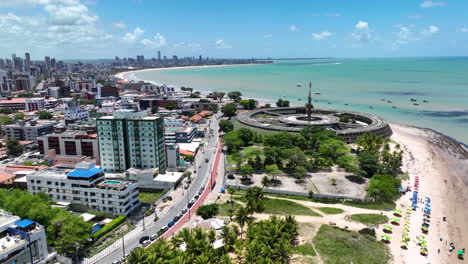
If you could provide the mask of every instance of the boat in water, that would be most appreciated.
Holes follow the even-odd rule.
[[[387,100],[387,103],[392,103],[392,101]]]
[[[413,105],[418,106],[420,105],[417,103],[413,103]]]
[[[416,102],[417,100],[413,98],[411,98],[410,101],[412,102]]]
[[[396,106],[392,106],[392,108],[398,108]]]
[[[424,100],[423,101],[424,103],[428,103],[430,101]]]

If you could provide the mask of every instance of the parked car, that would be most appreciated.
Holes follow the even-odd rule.
[[[205,162],[209,162],[209,158],[205,158]]]
[[[146,241],[150,240],[150,237],[148,236],[144,236],[139,239],[139,243],[142,244]]]
[[[175,223],[175,221],[171,221],[168,223],[168,227],[172,227]]]
[[[188,203],[188,208],[191,208],[193,206],[194,202],[192,201]]]
[[[166,198],[170,201],[172,201],[172,196],[167,196]]]
[[[156,234],[154,234],[150,236],[150,240],[153,241],[157,239],[158,237],[158,235]]]
[[[180,212],[183,214],[185,214],[187,211],[187,209],[184,209]]]
[[[180,216],[175,216],[173,219],[174,222],[177,222],[180,218]]]
[[[150,243],[151,245],[151,241],[149,240],[147,240],[143,242],[142,246],[145,247],[149,245]]]
[[[163,226],[160,230],[160,232],[164,233],[165,232],[169,229],[168,228],[167,226]]]
[[[198,193],[197,195],[195,195],[194,199],[198,199],[199,197]]]

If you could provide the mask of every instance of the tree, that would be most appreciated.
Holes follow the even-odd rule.
[[[280,98],[276,103],[277,107],[289,107],[290,103],[289,101],[285,100],[284,100]]]
[[[0,119],[0,125],[6,125],[13,124],[15,123],[13,119],[11,117],[7,116],[1,116]]]
[[[11,114],[13,112],[11,108],[6,107],[2,107],[1,109],[0,107],[0,113],[7,114]]]
[[[338,159],[337,158],[343,155],[345,155],[350,152],[342,140],[335,139],[331,138],[324,141],[320,143],[320,145],[318,149],[318,154],[322,157],[330,159],[334,162]]]
[[[263,212],[263,211],[265,207],[265,201],[266,199],[263,191],[262,188],[256,186],[247,190],[247,191],[244,198],[246,199],[246,206],[247,210],[251,213],[255,213],[253,212],[259,213]]]
[[[264,188],[265,188],[269,187],[270,183],[270,178],[269,180],[268,175],[267,177],[266,175],[262,177],[262,179],[261,183]]]
[[[204,99],[200,99],[199,102],[202,103],[207,103],[212,102],[210,100],[203,98]]]
[[[170,102],[166,104],[165,105],[165,109],[169,110],[173,110],[178,109],[178,108],[177,104]]]
[[[250,180],[252,176],[253,173],[253,169],[249,164],[245,164],[240,167],[240,173],[242,177],[242,180],[246,182],[250,182]]]
[[[23,153],[24,149],[24,146],[20,144],[18,140],[14,138],[11,138],[7,140],[7,148],[8,154],[13,156],[17,156]]]
[[[216,105],[209,105],[208,107],[208,111],[215,112],[215,114],[218,110],[218,106]]]
[[[238,152],[239,149],[243,146],[244,146],[244,141],[239,137],[239,133],[236,132],[238,131],[231,131],[227,133],[222,137],[222,139],[224,144],[227,148],[227,151],[230,153]]]
[[[151,114],[155,114],[159,112],[159,107],[157,106],[152,106],[151,109]]]
[[[371,179],[367,190],[368,196],[378,201],[385,202],[390,202],[398,198],[400,194],[399,190],[396,188],[401,187],[401,181],[397,178],[390,175],[385,175],[375,174]]]
[[[38,112],[38,115],[39,119],[52,119],[53,117],[53,115],[47,111],[42,111]]]
[[[240,102],[242,94],[241,92],[237,91],[232,91],[234,92],[229,92],[228,94],[228,98],[229,98],[235,102],[237,103]]]
[[[273,147],[277,147],[283,149],[289,149],[295,147],[303,148],[306,144],[305,138],[298,134],[286,132],[282,131],[282,132],[272,134],[264,136],[264,145]]]
[[[281,173],[281,172],[276,164],[271,164],[273,165],[266,165],[265,167],[265,171],[268,175],[272,177],[272,181],[275,182],[277,181],[276,176],[277,178],[277,175]]]
[[[25,118],[25,114],[23,113],[16,113],[14,116],[15,120],[23,120]]]
[[[220,130],[226,133],[231,131],[235,128],[234,127],[233,123],[227,120],[221,119],[223,120],[220,120],[219,124]]]
[[[205,205],[200,206],[195,213],[205,219],[213,218],[215,216],[219,213],[219,205],[214,203],[213,204]]]
[[[236,131],[239,136],[240,139],[244,142],[244,146],[248,146],[252,142],[254,134],[255,133],[251,130],[247,128],[241,128]]]
[[[370,152],[362,152],[358,154],[359,165],[362,170],[365,171],[368,177],[371,177],[379,171],[381,167],[379,163],[379,158],[377,155]]]
[[[229,117],[229,118],[236,115],[237,111],[237,105],[234,103],[230,103],[225,105],[221,108],[221,112],[222,112],[224,116]]]
[[[245,207],[239,207],[235,214],[234,219],[234,221],[238,224],[241,229],[241,233],[243,233],[243,228],[249,219],[249,213]]]
[[[252,99],[244,99],[246,100],[241,100],[239,103],[244,109],[251,110],[255,109],[257,104],[259,103],[256,100]]]
[[[219,102],[220,103],[221,103],[223,98],[226,94],[227,93],[221,92],[214,92],[213,95]]]
[[[253,168],[256,170],[260,170],[264,169],[264,164],[262,158],[261,159],[260,155],[256,155],[255,158]]]
[[[389,140],[383,137],[372,134],[366,133],[358,138],[356,142],[356,144],[360,147],[360,151],[367,152],[373,154],[378,154],[385,142],[389,142],[387,141]]]
[[[265,108],[270,108],[271,106],[271,104],[265,104]]]
[[[297,166],[294,170],[294,174],[293,174],[296,179],[300,181],[302,181],[307,175],[307,171],[304,167],[300,166]]]

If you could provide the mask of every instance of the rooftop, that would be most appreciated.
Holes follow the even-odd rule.
[[[102,172],[103,170],[99,168],[83,169],[85,168],[78,168],[67,174],[67,176],[71,177],[84,178],[89,178],[97,174]]]

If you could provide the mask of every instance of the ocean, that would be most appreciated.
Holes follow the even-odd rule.
[[[342,109],[365,112],[380,116],[392,122],[434,129],[464,143],[468,143],[468,57],[440,57],[436,58],[393,58],[278,60],[271,64],[245,65],[222,67],[208,67],[177,69],[169,69],[129,73],[124,76],[128,79],[143,80],[179,86],[191,87],[200,91],[240,91],[244,98],[255,98],[262,102],[274,102],[279,98],[290,101],[291,105],[303,105],[306,101],[309,80],[312,82],[313,104],[315,108]],[[416,102],[410,101],[415,98]]]

